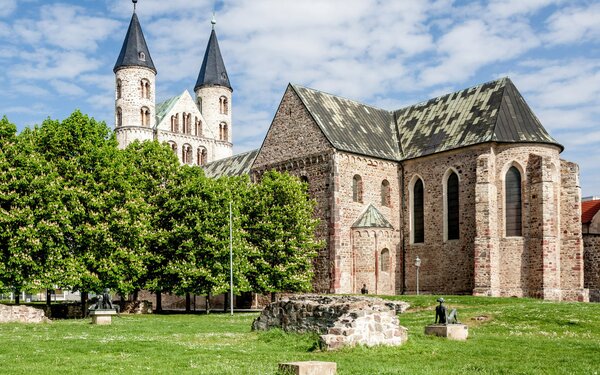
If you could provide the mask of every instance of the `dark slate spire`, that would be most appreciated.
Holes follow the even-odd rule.
[[[132,66],[135,67],[145,67],[153,70],[156,75],[157,71],[154,65],[148,48],[136,13],[134,11],[123,45],[116,63],[113,70],[115,73],[119,68]]]
[[[194,90],[206,86],[220,86],[232,89],[228,77],[222,57],[214,28],[215,20],[214,22],[214,16],[211,22],[213,26],[206,50],[201,68]]]

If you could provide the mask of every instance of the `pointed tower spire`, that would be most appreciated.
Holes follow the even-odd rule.
[[[214,15],[211,21],[212,29],[206,50],[201,68],[194,90],[196,90],[205,86],[220,86],[228,88],[232,90],[225,67],[220,50],[215,30],[214,29],[216,22]]]
[[[118,58],[114,67],[113,72],[114,72],[123,67],[128,67],[132,66],[149,68],[156,74],[156,69],[154,65],[142,31],[142,29],[135,11],[135,3],[138,1],[134,1],[134,10],[128,30]]]

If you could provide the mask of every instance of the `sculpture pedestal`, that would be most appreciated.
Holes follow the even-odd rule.
[[[337,371],[337,364],[334,362],[310,361],[306,361],[302,362],[298,362],[280,363],[279,368],[280,373],[284,374],[295,375],[336,375]]]
[[[93,310],[89,312],[89,315],[92,319],[91,324],[104,325],[108,325],[112,324],[112,316],[117,314],[118,313],[114,310]]]
[[[425,327],[425,335],[434,335],[447,338],[451,340],[456,340],[463,341],[467,339],[468,335],[468,327],[463,324],[446,324],[448,325],[440,324],[433,324]]]

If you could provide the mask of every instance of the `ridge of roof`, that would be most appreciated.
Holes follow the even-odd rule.
[[[213,28],[208,41],[201,67],[194,90],[207,86],[221,86],[233,90],[230,83],[220,50],[215,30]]]
[[[157,75],[157,71],[155,67],[145,40],[143,32],[136,13],[134,12],[131,19],[128,30],[119,55],[112,72],[115,72],[121,68],[133,66],[144,67],[152,70]]]

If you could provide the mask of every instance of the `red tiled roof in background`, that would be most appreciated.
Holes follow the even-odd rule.
[[[583,224],[590,223],[595,215],[600,209],[600,200],[592,200],[588,201],[583,201],[582,204],[582,220],[581,220]]]

